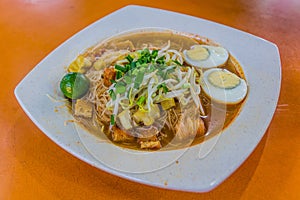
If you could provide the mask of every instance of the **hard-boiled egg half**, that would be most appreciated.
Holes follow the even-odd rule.
[[[185,61],[189,64],[196,67],[203,68],[210,68],[219,66],[225,64],[229,57],[229,55],[228,51],[224,48],[219,46],[199,45],[194,45],[188,50],[184,50],[183,52]]]
[[[245,80],[239,77],[235,74],[225,69],[217,68],[211,68],[213,69],[209,69],[204,72],[201,78],[201,86],[204,92],[213,100],[220,103],[231,104],[236,104],[242,101],[245,97],[247,93],[247,85]]]

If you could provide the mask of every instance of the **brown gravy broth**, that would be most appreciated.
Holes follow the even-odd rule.
[[[116,44],[127,41],[131,41],[136,50],[146,47],[151,48],[151,47],[162,48],[169,40],[171,43],[170,49],[174,49],[182,52],[184,49],[188,49],[192,46],[198,44],[219,45],[205,38],[195,35],[183,33],[176,33],[166,31],[168,32],[142,32],[132,33],[111,38],[87,50],[83,55],[93,57],[99,55],[103,49],[113,49],[117,50],[129,48],[132,48],[125,45],[124,47],[118,47]],[[168,145],[174,137],[174,133],[165,129],[164,130],[168,136],[161,139],[162,150],[168,150],[181,148],[186,146],[184,144],[194,145],[201,143],[204,140],[219,133],[230,125],[230,124],[239,113],[244,101],[235,105],[222,105],[214,102],[202,92],[200,94],[200,98],[207,116],[202,118],[204,121],[206,129],[211,130],[204,135],[199,137],[188,139],[192,141],[185,141],[183,145],[182,144],[172,145]],[[98,137],[103,131],[109,140],[113,141],[111,135],[108,130],[108,124],[103,127],[96,125],[89,120],[75,116],[87,130]],[[245,79],[245,77],[242,68],[236,59],[231,54],[226,64],[221,67],[230,71]],[[218,110],[224,114],[225,118],[221,123],[213,122],[211,114],[212,109]],[[122,147],[139,150],[143,150],[138,147],[137,142],[119,143],[113,142],[113,143]],[[185,62],[184,65],[189,66]]]
[[[115,44],[120,43],[126,41],[131,41],[136,49],[141,49],[145,47],[150,47],[161,48],[167,44],[168,40],[172,43],[171,44],[170,49],[181,50],[186,49],[193,45],[198,44],[202,41],[198,41],[193,38],[185,36],[171,32],[141,32],[137,33],[132,33],[121,36],[115,37],[108,39],[106,42],[100,43],[99,47],[97,44],[97,49],[101,49],[105,48],[110,49],[115,49],[119,48]],[[123,47],[120,48],[127,48],[127,46]]]

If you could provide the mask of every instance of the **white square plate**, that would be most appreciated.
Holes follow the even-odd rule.
[[[188,191],[201,192],[212,190],[234,172],[252,152],[263,136],[271,120],[275,110],[280,90],[281,72],[279,53],[276,45],[265,40],[244,32],[219,24],[194,17],[168,11],[138,6],[127,6],[95,22],[72,37],[52,52],[31,71],[18,85],[15,90],[15,94],[20,104],[32,121],[50,138],[57,144],[78,158],[104,171],[138,182],[164,188]],[[172,29],[181,32],[187,32],[201,35],[219,43],[226,48],[238,59],[244,70],[249,87],[249,93],[241,112],[231,125],[220,134],[207,140],[200,144],[187,149],[159,152],[143,152],[126,150],[99,139],[72,123],[64,124],[65,121],[73,118],[64,107],[57,112],[53,112],[64,103],[52,101],[48,96],[56,96],[57,85],[65,72],[64,66],[68,65],[79,54],[89,47],[110,36],[124,31],[144,27],[152,27]]]

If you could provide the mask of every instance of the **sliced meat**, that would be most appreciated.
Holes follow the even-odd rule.
[[[199,136],[203,136],[206,132],[206,128],[204,122],[200,117],[197,121],[198,124],[199,122],[197,131],[196,135]]]
[[[203,121],[200,117],[199,113],[196,108],[192,106],[189,108],[184,110],[176,125],[175,126],[176,138],[180,140],[183,140],[188,138],[192,138],[197,136],[204,135],[206,131],[206,129]]]

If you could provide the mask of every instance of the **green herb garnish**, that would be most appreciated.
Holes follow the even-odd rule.
[[[118,94],[122,94],[126,92],[126,83],[121,81],[120,81],[116,83],[115,88],[116,90],[114,91]]]
[[[152,56],[151,58],[151,54],[149,50],[149,49],[146,48],[141,51],[140,52],[140,56],[137,61],[139,64],[146,64],[151,62]]]
[[[134,69],[135,67],[136,69],[136,62],[134,61],[130,63],[130,70]]]
[[[146,97],[144,96],[142,96],[138,98],[137,102],[136,102],[139,107],[143,107],[142,106],[146,100]]]
[[[165,64],[165,56],[162,56],[156,60],[156,63],[159,64]]]
[[[163,83],[159,85],[158,85],[157,89],[163,88],[163,93],[167,93],[169,90],[166,85],[167,84]]]
[[[153,50],[151,54],[151,58],[154,59],[158,56],[158,50]]]
[[[151,65],[150,66],[148,70],[149,73],[150,71],[150,73],[155,71],[156,67],[155,69],[155,66]]]
[[[115,65],[115,69],[116,69],[122,72],[127,72],[127,71],[126,67],[124,67],[120,65]]]
[[[174,60],[171,61],[180,66],[181,66],[183,65],[179,62],[180,61]]]
[[[124,79],[125,83],[129,85],[130,84],[132,83],[132,77],[131,76],[126,74],[124,77]]]
[[[149,57],[150,56],[150,52],[148,48],[146,48],[142,50],[141,55],[141,56],[145,57]]]
[[[160,69],[159,69],[156,74],[162,77],[163,78],[165,73]]]
[[[110,123],[111,125],[115,125],[115,119],[113,113],[110,117]]]
[[[184,89],[190,88],[190,83],[184,83],[182,87]]]
[[[174,67],[176,66],[172,67],[167,70],[166,71],[164,75],[163,76],[164,81],[166,79],[167,79],[169,74],[174,72],[176,67]]]
[[[110,81],[112,84],[117,83],[114,79],[110,79]]]
[[[138,89],[143,80],[144,76],[144,70],[139,70],[137,73],[134,83],[134,88],[137,89]]]
[[[116,99],[116,95],[114,91],[111,89],[110,91],[109,89],[109,94],[113,101],[114,100]]]
[[[122,78],[123,74],[121,71],[117,71],[116,74],[116,78],[117,80],[121,78]]]
[[[126,58],[130,64],[134,59],[129,55],[127,55]]]

